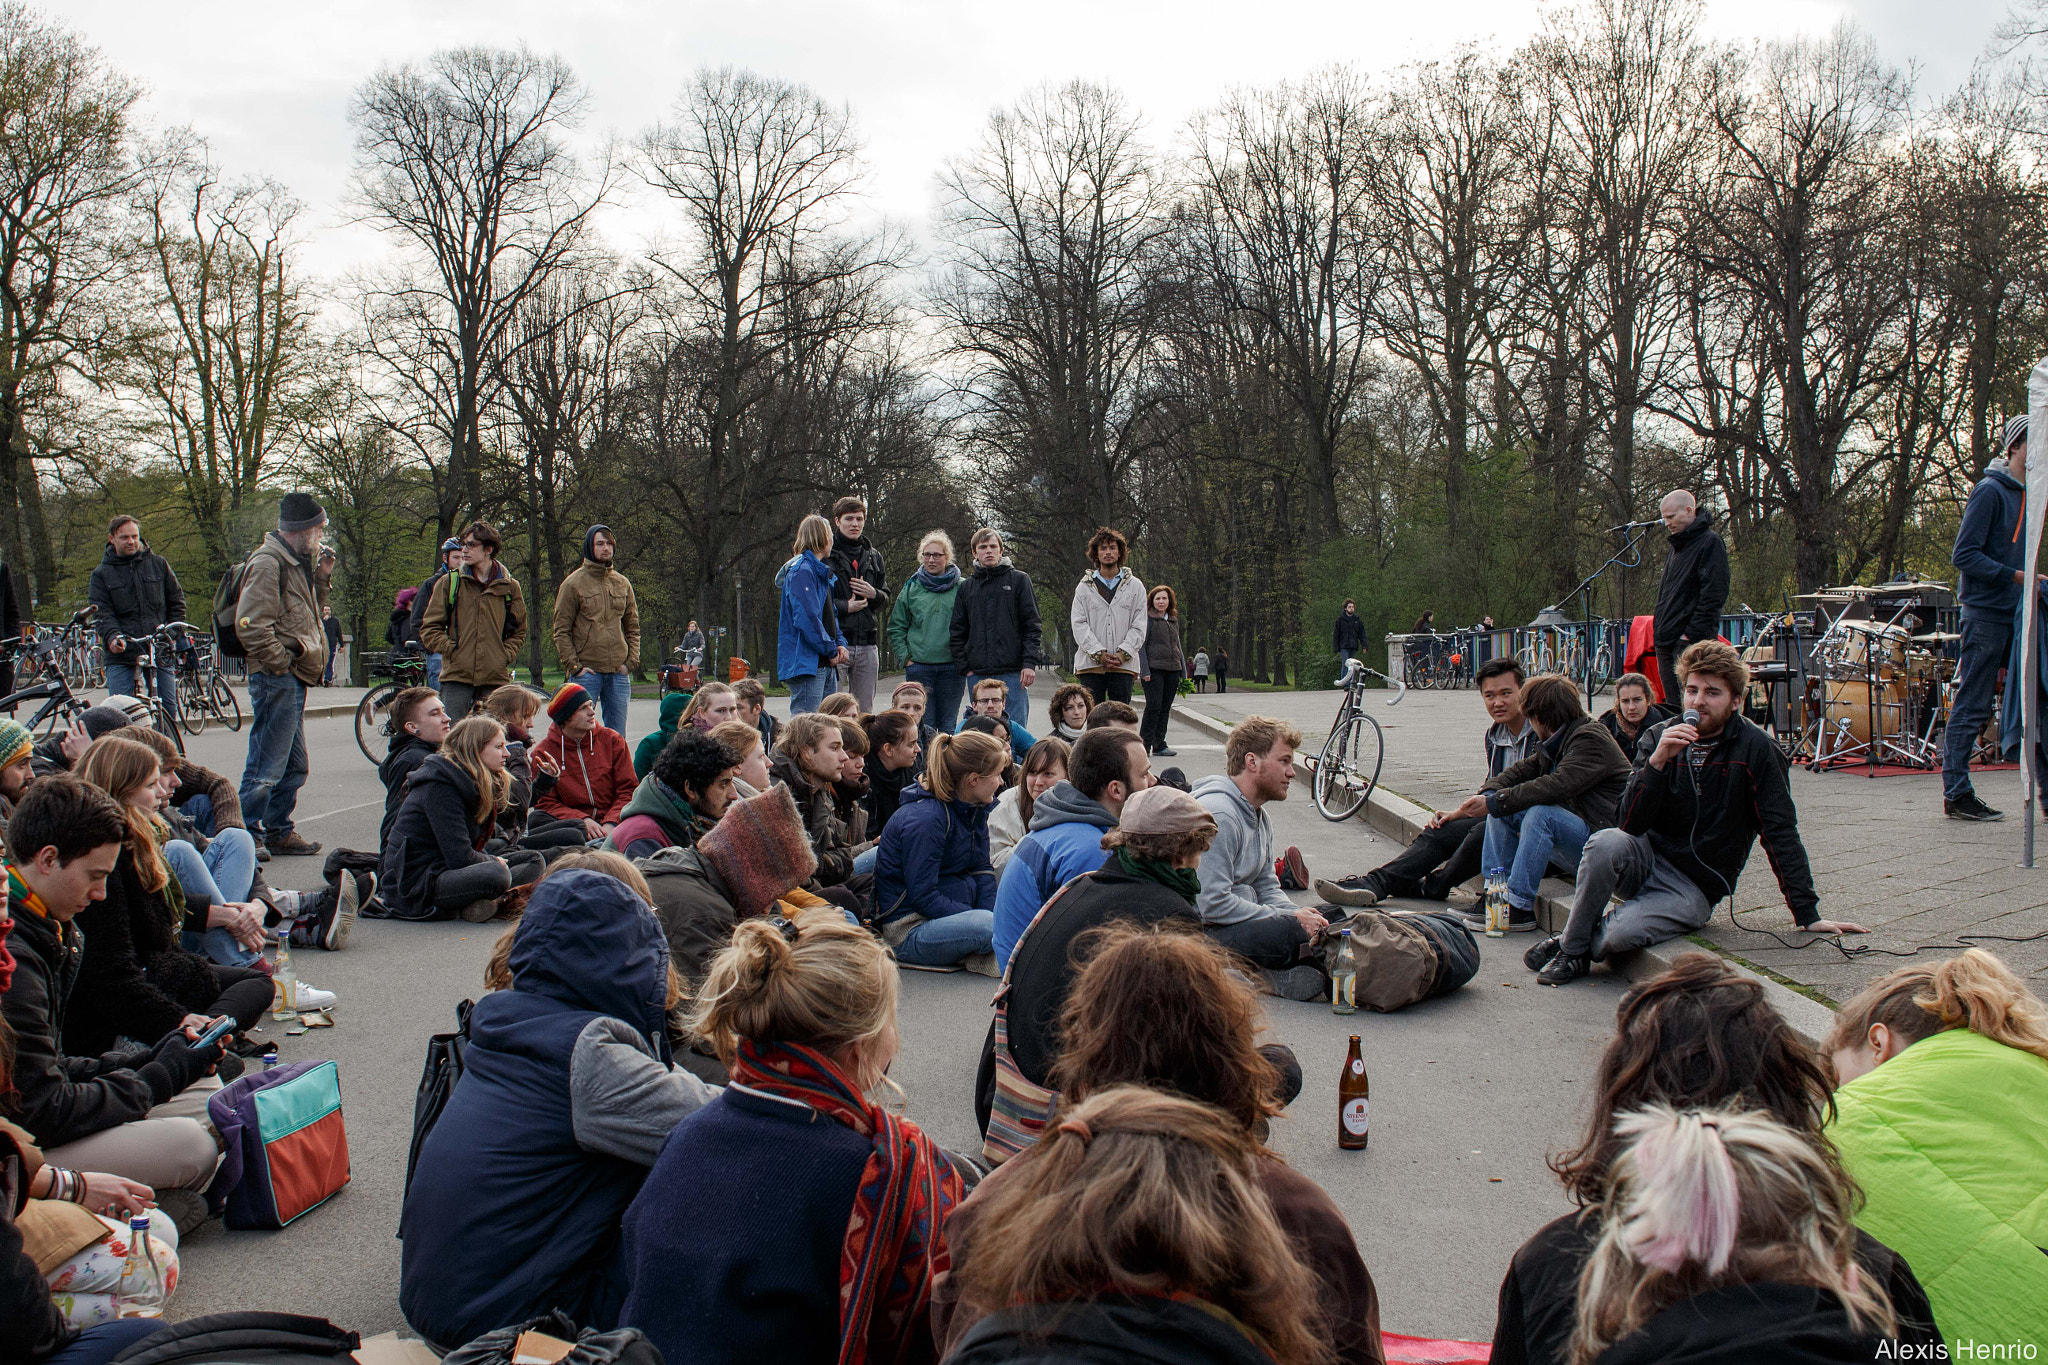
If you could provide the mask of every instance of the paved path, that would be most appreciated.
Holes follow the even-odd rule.
[[[1568,1206],[1544,1164],[1547,1154],[1577,1140],[1585,1096],[1623,984],[1603,975],[1562,991],[1540,990],[1517,960],[1525,938],[1485,941],[1482,972],[1456,995],[1394,1015],[1331,1016],[1327,1006],[1272,1002],[1271,1035],[1298,1051],[1307,1088],[1273,1133],[1275,1149],[1329,1190],[1346,1213],[1377,1282],[1389,1331],[1484,1340],[1490,1336],[1499,1279],[1519,1242]],[[285,1060],[332,1056],[340,1063],[355,1180],[339,1198],[280,1233],[229,1232],[212,1222],[186,1241],[178,1316],[247,1306],[320,1313],[366,1335],[404,1327],[397,1301],[400,1246],[395,1236],[413,1101],[427,1034],[451,1028],[455,1003],[480,992],[482,966],[501,926],[361,924],[342,954],[303,953],[302,975],[341,996],[337,1027],[282,1041]],[[991,983],[980,976],[904,974],[903,1051],[893,1073],[908,1095],[907,1113],[945,1143],[973,1149],[972,1084]],[[370,765],[356,752],[347,719],[309,721],[315,773],[299,804],[307,837],[361,848],[373,844],[383,795]],[[1334,826],[1319,818],[1298,784],[1290,802],[1271,808],[1281,842],[1299,844],[1315,869],[1370,865],[1393,855],[1393,846],[1359,825]],[[1335,1144],[1336,1079],[1350,1033],[1362,1034],[1374,1092],[1374,1141],[1366,1153],[1341,1152]],[[1221,770],[1221,746],[1186,726],[1175,726],[1176,763],[1194,777]],[[244,737],[212,731],[188,743],[196,759],[239,774]],[[317,858],[271,862],[276,884],[311,888],[320,876]],[[653,726],[654,702],[634,701],[632,739]]]
[[[1795,765],[1791,785],[1824,914],[1869,925],[1871,936],[1846,940],[1851,948],[1885,949],[1846,957],[1831,941],[1797,933],[1762,850],[1756,850],[1731,902],[1723,902],[1701,935],[1717,946],[1838,1002],[1906,958],[1885,955],[1934,944],[1920,958],[1952,954],[1960,933],[2023,937],[2048,931],[2048,830],[2041,831],[2041,868],[2018,867],[2022,830],[2021,774],[2014,769],[1979,773],[1975,785],[1988,802],[2010,813],[2003,823],[1971,824],[1944,819],[1938,774],[1869,778],[1854,770],[1817,774]],[[1476,691],[1412,692],[1397,706],[1383,706],[1377,693],[1370,710],[1385,732],[1384,786],[1413,801],[1443,809],[1469,796],[1483,770],[1479,738],[1487,722]],[[1319,747],[1338,708],[1338,691],[1204,694],[1183,703],[1227,723],[1254,712],[1283,716],[1302,726],[1308,745]],[[1981,941],[2048,995],[2048,937],[2027,942]],[[1361,848],[1353,864],[1368,867],[1377,854]]]

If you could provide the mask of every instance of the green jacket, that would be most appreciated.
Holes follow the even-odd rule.
[[[633,764],[636,777],[644,778],[649,775],[654,761],[676,734],[680,716],[687,707],[692,694],[671,692],[663,696],[660,706],[657,730],[643,737],[635,749]]]
[[[956,576],[952,586],[941,592],[930,591],[914,574],[902,584],[889,618],[888,635],[896,659],[900,664],[949,665],[953,663],[950,636],[954,605],[960,579]]]
[[[1828,1129],[1849,1174],[1861,1185],[1867,1200],[1858,1225],[1904,1257],[1926,1290],[1940,1331],[1948,1343],[2048,1342],[2048,1213],[2048,1061],[1958,1027],[1926,1038],[1836,1092],[1837,1121]]]

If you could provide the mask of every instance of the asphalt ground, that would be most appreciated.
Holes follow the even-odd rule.
[[[1488,1340],[1500,1279],[1515,1248],[1544,1222],[1569,1208],[1545,1160],[1581,1134],[1590,1082],[1624,983],[1603,973],[1558,991],[1540,987],[1520,962],[1528,935],[1481,941],[1482,971],[1454,995],[1390,1015],[1332,1016],[1328,1005],[1269,1002],[1270,1038],[1294,1048],[1305,1072],[1305,1090],[1272,1131],[1273,1148],[1329,1191],[1348,1218],[1380,1293],[1384,1328],[1412,1335]],[[340,996],[335,1027],[280,1039],[283,1059],[332,1058],[339,1063],[354,1180],[338,1197],[281,1232],[231,1232],[212,1221],[184,1240],[182,1283],[173,1316],[253,1307],[321,1315],[365,1335],[405,1328],[398,1302],[400,1244],[396,1236],[415,1094],[428,1035],[453,1028],[457,1003],[480,994],[483,963],[504,925],[360,923],[343,952],[296,954],[301,977]],[[892,1073],[907,1095],[905,1112],[943,1144],[978,1151],[971,1095],[993,982],[978,975],[903,973],[900,1054]],[[329,847],[373,848],[384,795],[373,769],[356,748],[348,718],[307,721],[314,772],[298,802],[299,829]],[[1320,818],[1299,783],[1287,803],[1268,807],[1279,845],[1298,844],[1316,876],[1366,869],[1397,849],[1358,821],[1334,826]],[[1372,1141],[1365,1152],[1338,1149],[1336,1084],[1351,1033],[1361,1036],[1372,1089]],[[248,733],[212,731],[186,742],[194,759],[238,778]],[[1176,723],[1173,763],[1194,779],[1223,769],[1221,745]],[[273,859],[267,873],[276,886],[315,888],[321,858]],[[654,726],[655,702],[634,701],[629,742]]]

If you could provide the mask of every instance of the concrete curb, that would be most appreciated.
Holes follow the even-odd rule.
[[[1760,983],[1769,1002],[1802,1039],[1818,1049],[1835,1025],[1834,1009],[1754,970],[1750,965],[1710,944],[1679,939],[1621,956],[1607,965],[1633,983],[1664,973],[1686,952],[1707,951],[1724,959],[1732,968]],[[1359,816],[1376,831],[1405,845],[1414,839],[1434,812],[1376,784]],[[1538,919],[1545,932],[1560,932],[1570,912],[1569,884],[1552,878],[1538,900]],[[1174,716],[1215,739],[1226,741],[1233,724],[1190,708],[1184,701],[1175,705]],[[1294,767],[1297,780],[1308,786],[1313,777],[1299,757]],[[1477,890],[1476,880],[1467,887]]]

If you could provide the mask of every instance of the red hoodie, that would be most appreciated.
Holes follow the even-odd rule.
[[[553,727],[532,753],[547,755],[561,765],[562,773],[552,789],[538,798],[536,809],[561,819],[594,819],[602,823],[616,823],[637,785],[630,754],[623,739],[615,732],[599,724],[579,743],[568,742],[561,727]]]

